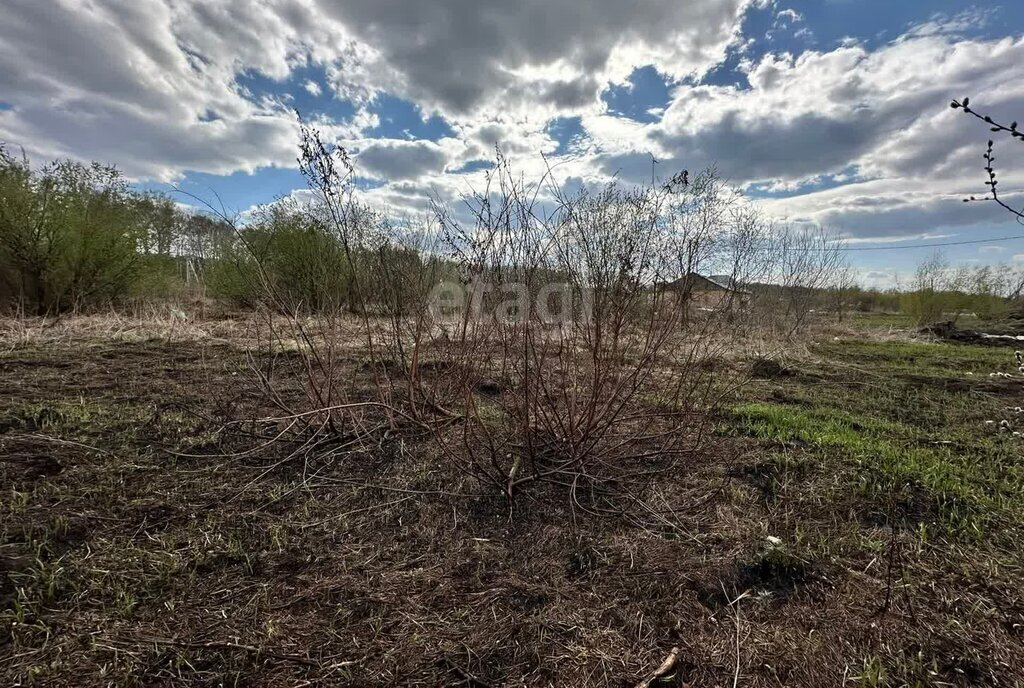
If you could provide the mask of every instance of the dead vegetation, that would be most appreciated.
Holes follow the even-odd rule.
[[[999,367],[1002,351],[938,344],[853,343],[816,348],[775,368],[735,353],[716,364],[719,379],[745,380],[754,364],[760,373],[742,390],[743,417],[723,413],[699,452],[684,455],[636,495],[640,503],[614,508],[587,489],[573,501],[560,481],[543,481],[518,494],[510,520],[507,496],[468,473],[455,471],[431,432],[412,422],[357,437],[295,430],[250,372],[267,354],[254,336],[190,342],[155,337],[105,340],[98,324],[51,340],[7,339],[0,380],[2,447],[3,683],[38,685],[154,684],[233,685],[660,685],[1011,685],[1021,680],[1020,524],[1019,453],[1007,438],[986,431],[981,418],[1006,406],[1019,388],[988,386],[987,372]],[[349,404],[376,400],[376,377],[354,325],[350,346],[336,350],[334,364],[350,383]],[[276,352],[275,392],[286,406],[307,404],[302,346]],[[964,381],[956,388],[933,383],[944,378]],[[824,419],[804,427],[800,413]]]

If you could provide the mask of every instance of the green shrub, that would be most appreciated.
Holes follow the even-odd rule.
[[[215,259],[209,262],[204,274],[211,295],[223,297],[245,307],[270,300],[272,306],[289,311],[321,311],[344,308],[351,305],[353,295],[352,270],[341,243],[327,231],[315,214],[290,201],[280,201],[258,211],[250,225],[242,229],[237,236],[223,243]]]
[[[135,278],[130,286],[127,295],[134,299],[162,301],[181,299],[187,293],[187,287],[183,277],[184,269],[183,258],[179,258],[168,255],[154,254],[143,254],[140,258]]]
[[[33,172],[27,159],[17,159],[0,147],[0,295],[6,303],[40,314],[102,305],[126,294],[136,277],[140,264],[139,244],[145,232],[133,195],[116,169],[95,164],[87,165],[69,161],[58,161]]]

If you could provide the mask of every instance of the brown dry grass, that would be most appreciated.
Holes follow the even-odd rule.
[[[643,495],[647,505],[600,517],[572,507],[563,487],[547,485],[521,493],[513,522],[502,496],[486,493],[446,465],[429,439],[406,428],[356,451],[329,445],[279,464],[292,446],[246,454],[275,428],[244,424],[239,432],[220,432],[225,420],[267,415],[244,359],[251,342],[245,320],[66,319],[57,325],[5,321],[0,327],[0,452],[0,683],[7,685],[635,685],[679,646],[680,662],[658,685],[827,685],[1013,685],[1024,681],[1020,550],[1011,548],[1015,524],[999,540],[920,532],[920,522],[893,530],[861,490],[857,466],[806,447],[723,432],[713,445]],[[852,384],[851,371],[823,367],[809,374],[753,383],[743,394],[753,398]],[[354,388],[371,385],[355,347],[344,364]],[[976,403],[1003,404],[1000,390],[962,389]],[[808,371],[817,364],[806,356],[795,363]]]

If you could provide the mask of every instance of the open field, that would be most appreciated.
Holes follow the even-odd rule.
[[[913,341],[905,329],[869,321],[818,336],[803,349],[767,360],[741,352],[724,361],[723,373],[742,385],[714,417],[714,441],[656,482],[637,510],[598,514],[573,506],[562,486],[548,483],[520,493],[512,521],[504,498],[448,467],[431,440],[409,429],[383,435],[378,445],[351,450],[333,444],[285,461],[293,447],[267,444],[274,431],[254,423],[223,427],[233,420],[271,415],[250,374],[252,344],[244,321],[136,323],[83,318],[47,329],[35,321],[4,321],[0,332],[0,685],[51,685],[636,685],[678,647],[678,662],[653,685],[863,686],[1024,684],[1024,443],[987,425],[1023,402],[1024,380],[989,375],[1015,372],[1011,349]],[[353,389],[371,384],[357,348],[342,362]],[[280,393],[299,395],[284,377]]]
[[[180,686],[499,688],[1024,688],[1024,173],[1018,144],[1024,143],[1024,11],[1006,0],[936,2],[735,0],[623,3],[310,0],[0,0],[0,688]]]

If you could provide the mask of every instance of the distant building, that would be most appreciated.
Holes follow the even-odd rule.
[[[723,275],[702,276],[696,273],[690,273],[662,286],[666,291],[673,293],[681,305],[685,304],[693,308],[705,310],[719,310],[746,306],[752,293],[741,288],[731,276]]]

